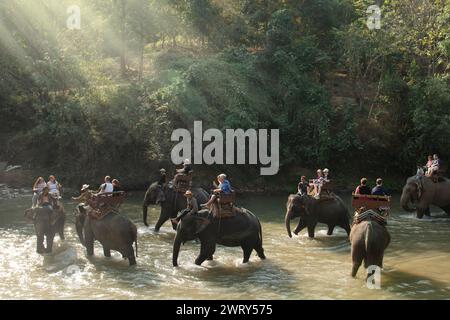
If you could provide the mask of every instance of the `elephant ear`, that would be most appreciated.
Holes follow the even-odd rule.
[[[33,223],[35,218],[34,210],[36,209],[31,208],[26,210],[25,211],[24,217],[25,217],[27,222],[29,223]]]
[[[53,210],[50,215],[50,224],[53,225],[62,217],[62,212],[59,210]]]
[[[422,180],[420,179],[418,179],[415,183],[417,187],[418,199],[420,200],[421,197],[423,192],[423,187]]]
[[[195,217],[195,234],[199,234],[201,232],[209,225],[210,221],[208,218],[200,217]]]

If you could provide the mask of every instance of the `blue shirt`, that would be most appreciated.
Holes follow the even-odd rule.
[[[232,192],[231,185],[229,181],[225,179],[222,184],[221,182],[219,185],[219,187],[223,193],[228,194]]]
[[[388,195],[388,193],[386,189],[381,186],[377,186],[372,189],[372,195],[383,196]]]

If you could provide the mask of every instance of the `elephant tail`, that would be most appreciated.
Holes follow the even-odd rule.
[[[262,227],[260,222],[258,219],[259,231],[259,239],[260,245],[262,248],[263,242],[262,231]]]
[[[373,244],[373,226],[371,221],[368,221],[367,226],[367,228],[365,234],[365,266],[367,269],[368,265],[368,257],[372,254]]]

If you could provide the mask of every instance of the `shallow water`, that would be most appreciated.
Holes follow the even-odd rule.
[[[352,279],[349,275],[351,268],[350,248],[345,231],[337,227],[333,236],[326,236],[326,225],[320,225],[316,230],[316,238],[312,240],[307,237],[305,229],[298,237],[288,238],[284,225],[285,197],[249,196],[239,198],[240,204],[251,210],[260,218],[263,228],[263,244],[267,258],[264,262],[253,253],[249,264],[242,264],[242,248],[229,248],[218,246],[212,262],[206,262],[201,266],[195,266],[194,261],[199,251],[199,243],[186,243],[181,249],[178,268],[172,267],[172,243],[175,233],[167,222],[158,233],[153,232],[153,226],[159,214],[159,207],[153,207],[149,210],[151,227],[147,228],[141,223],[141,206],[142,194],[138,193],[129,196],[120,210],[132,219],[138,227],[138,266],[129,267],[127,261],[122,259],[119,253],[112,252],[112,258],[105,258],[100,245],[96,242],[94,259],[87,259],[84,248],[79,243],[75,233],[72,213],[75,203],[65,202],[68,217],[65,229],[66,240],[62,243],[56,235],[53,256],[41,256],[35,252],[35,238],[33,226],[24,221],[23,212],[30,204],[31,200],[27,198],[0,201],[0,299],[446,299],[450,298],[450,219],[438,209],[433,212],[434,219],[418,220],[398,208],[398,199],[394,199],[394,206],[388,227],[393,239],[385,254],[384,269],[381,274],[381,289],[373,290],[367,288],[364,280],[366,272],[361,268],[356,279]]]

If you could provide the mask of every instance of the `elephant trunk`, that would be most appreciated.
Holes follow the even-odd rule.
[[[287,231],[289,237],[292,238],[292,236],[290,222],[292,218],[292,212],[289,210],[287,210],[285,218],[285,223]]]
[[[176,267],[178,266],[178,264],[177,262],[180,249],[182,241],[181,240],[179,235],[177,234],[174,241],[173,250],[173,266]]]
[[[409,204],[410,204],[411,197],[404,191],[401,196],[400,202],[401,206],[405,211],[410,212],[415,212],[416,210],[415,208],[411,208]]]
[[[75,222],[76,227],[76,231],[80,241],[82,245],[85,245],[83,230],[83,225],[80,220],[80,217],[76,217],[76,224]]]

